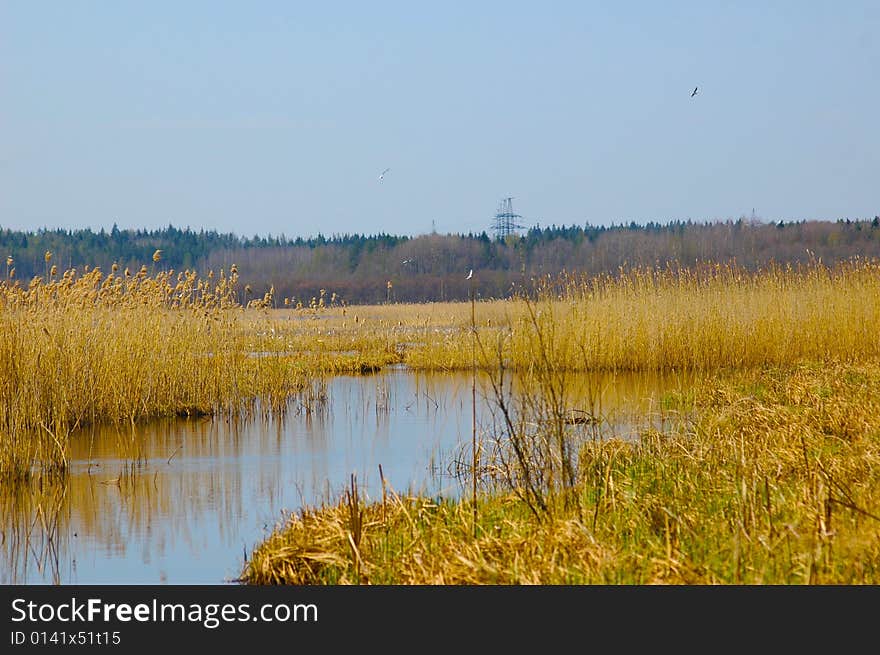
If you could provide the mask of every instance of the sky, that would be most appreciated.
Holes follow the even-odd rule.
[[[149,2],[0,0],[0,227],[25,230],[189,227],[245,236],[460,233],[489,231],[502,198],[510,197],[523,226],[726,220],[752,216],[777,221],[874,217],[880,210],[880,2],[874,1],[514,2],[200,2]]]

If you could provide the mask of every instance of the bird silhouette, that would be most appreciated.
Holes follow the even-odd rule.
[[[378,178],[379,181],[383,181],[385,175],[389,170],[390,172],[390,168],[386,168],[386,169],[382,171]]]
[[[695,87],[690,97],[692,98],[696,95],[698,91],[698,87]]]

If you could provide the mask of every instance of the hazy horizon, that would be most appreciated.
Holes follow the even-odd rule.
[[[0,226],[18,230],[65,229],[203,229],[247,237],[364,234],[488,233],[500,200],[509,195],[525,226],[728,220],[755,215],[767,221],[860,219],[880,214],[875,181],[880,162],[880,133],[877,124],[880,8],[873,2],[671,3],[450,3],[435,8],[398,3],[313,6],[282,3],[75,3],[0,1]]]

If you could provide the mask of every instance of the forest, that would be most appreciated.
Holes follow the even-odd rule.
[[[472,284],[465,279],[469,268],[475,271],[473,291],[479,298],[504,298],[537,278],[564,272],[597,275],[647,267],[690,267],[707,262],[736,264],[748,270],[757,270],[775,263],[796,265],[817,261],[830,265],[842,260],[880,257],[880,216],[864,219],[812,220],[768,222],[747,218],[711,222],[675,221],[663,223],[533,227],[505,237],[491,237],[487,232],[460,234],[431,233],[413,236],[350,234],[311,237],[261,236],[245,237],[230,233],[168,226],[157,230],[90,230],[41,229],[30,231],[0,229],[0,254],[6,254],[6,275],[26,286],[35,277],[51,276],[45,253],[51,253],[51,262],[61,270],[95,268],[109,271],[113,264],[135,271],[145,264],[152,270],[192,270],[202,274],[236,265],[242,290],[260,298],[270,291],[275,307],[306,305],[320,297],[350,304],[467,300]]]

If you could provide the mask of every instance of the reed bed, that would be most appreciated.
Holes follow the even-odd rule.
[[[47,252],[47,273],[23,285],[10,274],[0,284],[0,469],[0,479],[26,478],[36,472],[51,475],[66,470],[71,433],[94,422],[135,423],[147,418],[178,415],[227,414],[282,410],[289,395],[307,390],[307,377],[280,357],[250,357],[240,330],[245,309],[236,301],[237,272],[234,268],[201,278],[193,271],[155,271],[144,266],[136,272],[114,268],[107,275],[98,269],[68,270],[59,275]],[[253,303],[249,311],[257,311],[266,298]]]
[[[495,344],[500,340],[508,367],[526,369],[539,365],[535,359],[537,334],[546,339],[546,355],[555,365],[575,370],[688,370],[713,372],[721,369],[793,364],[830,358],[858,362],[880,355],[880,263],[856,259],[829,268],[819,262],[803,267],[780,266],[750,273],[734,265],[708,265],[691,269],[644,269],[591,278],[571,274],[537,281],[536,288],[508,303],[504,317],[486,317],[483,304],[477,303],[477,334],[484,343]],[[406,363],[414,368],[467,369],[472,366],[471,329],[461,308],[457,328],[433,335],[407,350]],[[494,356],[478,358],[478,366],[491,369],[496,363]]]
[[[479,497],[475,534],[470,499],[455,501],[396,494],[389,484],[381,499],[360,498],[353,483],[337,504],[305,509],[289,516],[253,553],[242,572],[242,582],[253,584],[875,584],[880,582],[880,453],[880,366],[842,362],[744,371],[710,379],[681,395],[694,412],[692,420],[666,432],[646,430],[637,441],[602,439],[581,443],[577,455],[577,478],[568,495],[551,496],[546,509],[537,516],[515,490],[500,488]]]
[[[497,345],[502,344],[506,366],[523,370],[535,367],[535,334],[546,335],[553,365],[584,371],[703,371],[791,364],[828,358],[853,361],[880,356],[880,343],[875,326],[880,325],[880,262],[856,258],[827,267],[819,261],[797,266],[773,266],[751,272],[733,263],[635,269],[594,277],[572,274],[541,278],[506,300],[476,299],[473,327],[469,302],[348,306],[337,304],[270,310],[262,314],[250,334],[271,333],[270,349],[294,353],[313,369],[344,373],[402,362],[414,369],[445,371],[470,369],[473,363],[471,337],[475,332],[489,354],[478,353],[477,366],[484,369],[495,368]]]

